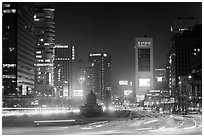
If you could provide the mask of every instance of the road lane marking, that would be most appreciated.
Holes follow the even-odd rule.
[[[34,121],[34,123],[46,123],[59,122],[73,122],[77,120],[74,119],[70,119],[72,120],[50,120],[38,121]]]
[[[143,123],[146,124],[152,123],[158,121],[157,118],[156,120],[153,120]]]
[[[92,129],[91,125],[90,127],[84,127],[80,129]]]
[[[184,123],[184,120],[183,122],[177,127],[181,127]]]
[[[98,125],[95,127],[102,127],[104,125]]]

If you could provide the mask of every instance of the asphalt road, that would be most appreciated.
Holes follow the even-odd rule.
[[[185,116],[177,115],[157,115],[159,116],[151,115],[147,115],[143,117],[131,119],[123,118],[125,117],[120,117],[120,119],[114,120],[101,119],[100,122],[96,121],[90,121],[86,124],[76,125],[69,125],[45,126],[8,126],[3,126],[2,131],[2,135],[69,135],[90,135],[88,134],[97,135],[158,135],[156,134],[165,135],[202,135],[202,116],[197,114],[198,115],[189,115]],[[124,114],[129,117],[128,113]]]

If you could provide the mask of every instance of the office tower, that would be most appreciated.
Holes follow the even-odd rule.
[[[52,96],[53,94],[54,87],[53,78],[53,72],[54,72],[53,68],[54,62],[53,64],[54,59],[53,52],[55,31],[54,14],[54,10],[51,6],[47,5],[46,6],[40,5],[42,6],[36,6],[34,10],[35,31],[34,33],[36,41],[36,55],[35,74],[35,86],[36,94],[40,96]]]
[[[90,52],[88,56],[88,60],[91,64],[92,62],[92,66],[94,69],[94,76],[95,80],[94,87],[94,91],[93,91],[97,96],[97,101],[100,103],[105,103],[106,97],[106,92],[111,92],[111,55],[106,53],[100,52]]]
[[[33,7],[31,3],[3,3],[3,77],[4,95],[26,95],[31,94],[34,90],[34,72],[35,54],[34,56],[35,43],[33,35],[34,26],[33,15],[34,15],[32,11]]]
[[[33,15],[34,17],[33,9],[33,5],[30,3],[18,3],[18,12],[17,10],[18,15],[18,19],[17,38],[17,84],[20,90],[19,91],[21,95],[33,95],[34,93],[34,74],[35,54],[35,41],[33,33],[34,33],[34,24]]]
[[[2,46],[3,52],[2,50],[3,66],[3,75],[2,80],[3,84],[2,95],[8,96],[9,95],[16,95],[17,93],[17,11],[17,3],[3,3],[2,6],[3,6],[2,23],[2,36],[3,34]]]
[[[142,37],[136,38],[135,45],[135,53],[136,57],[135,61],[136,61],[135,65],[136,69],[135,74],[136,72],[135,81],[135,86],[137,99],[138,103],[143,100],[145,95],[148,91],[149,89],[153,89],[154,85],[153,68],[153,38],[150,36],[146,36]]]
[[[87,67],[80,67],[81,72],[79,76],[79,80],[82,85],[81,84],[81,88],[83,89],[83,96],[86,97],[91,91],[95,91],[95,87],[94,83],[95,83],[94,67],[90,66],[85,66]]]
[[[78,78],[74,75],[76,75],[76,65],[75,67],[76,53],[77,49],[76,45],[71,45],[55,44],[54,49],[54,85],[57,89],[58,93],[58,96],[69,97],[71,97],[72,96],[73,84],[76,80],[74,80]],[[74,68],[75,70],[73,70]]]
[[[13,107],[15,106],[22,107],[30,103],[22,99],[33,96],[34,90],[34,74],[35,52],[35,41],[33,35],[34,26],[33,15],[34,15],[32,11],[34,6],[30,3],[22,3],[6,2],[2,4],[3,8],[3,15],[2,19],[3,27],[3,41],[2,45],[3,49],[2,56],[3,54],[3,88],[2,92],[3,98],[3,106],[8,107]],[[18,100],[16,99],[18,96]]]
[[[169,56],[170,60],[169,59],[170,66],[172,66],[171,70],[170,79],[173,81],[170,81],[172,85],[171,84],[171,89],[172,95],[175,101],[175,107],[180,108],[186,107],[186,105],[181,105],[188,100],[185,98],[189,96],[189,91],[185,89],[185,90],[182,88],[187,87],[189,80],[188,75],[191,74],[194,69],[193,66],[197,65],[198,66],[197,70],[201,70],[202,50],[202,26],[200,20],[199,20],[191,18],[186,19],[177,19],[174,24],[175,25],[171,27],[172,37],[172,47],[171,56]]]

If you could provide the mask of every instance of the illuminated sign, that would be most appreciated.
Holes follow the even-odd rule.
[[[128,81],[123,81],[125,80],[121,81],[123,80],[119,81],[119,85],[128,85]]]
[[[150,87],[150,78],[139,78],[139,87]]]
[[[160,90],[149,90],[149,92],[160,92]]]
[[[95,54],[91,53],[88,55],[93,56],[101,56],[101,54],[99,53],[97,54],[96,52]]]
[[[132,93],[132,90],[124,90],[124,95],[126,95],[126,96]]]
[[[68,86],[63,86],[63,96],[66,96],[67,98],[68,94]]]
[[[73,96],[83,96],[83,90],[73,90]]]
[[[52,83],[52,78],[51,73],[48,73],[49,84],[51,85]]]
[[[76,59],[75,58],[75,48],[76,47],[72,46],[72,60]]]
[[[157,82],[162,82],[162,77],[157,77]]]
[[[138,102],[142,101],[143,99],[144,101],[145,95],[136,95],[137,101]]]
[[[141,47],[148,46],[152,43],[149,41],[140,41],[136,44],[138,44],[138,46],[143,46]]]

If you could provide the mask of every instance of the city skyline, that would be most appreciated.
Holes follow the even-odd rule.
[[[88,2],[72,3],[68,2],[64,3],[58,3],[52,2],[51,4],[55,9],[56,43],[75,44],[79,46],[79,58],[82,58],[84,62],[87,62],[89,52],[95,49],[101,48],[101,49],[109,52],[112,56],[112,80],[114,85],[120,80],[132,80],[134,72],[134,57],[135,59],[134,50],[135,37],[141,37],[145,35],[151,35],[154,40],[154,55],[155,68],[161,67],[165,67],[167,62],[167,56],[171,48],[171,27],[177,18],[189,18],[201,19],[201,8],[202,4],[198,2],[193,2],[189,3],[183,2],[158,2],[149,3],[135,2],[131,3],[125,2],[118,2],[106,3],[102,2],[92,3]]]
[[[74,135],[78,134],[125,135],[156,135],[160,134],[171,135],[202,135],[202,15],[202,2],[153,3],[125,2],[65,2],[2,2],[2,126],[2,134],[7,135],[21,134],[32,135],[70,134]]]

